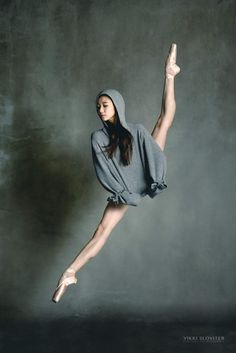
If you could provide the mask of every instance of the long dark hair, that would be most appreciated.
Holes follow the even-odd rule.
[[[119,147],[120,151],[120,155],[122,163],[126,166],[130,164],[132,158],[133,148],[133,137],[131,133],[121,125],[118,115],[116,110],[116,120],[114,124],[108,121],[106,122],[108,129],[107,129],[109,136],[109,143],[107,146],[103,146],[108,155],[108,158],[112,158],[115,152],[117,147]]]

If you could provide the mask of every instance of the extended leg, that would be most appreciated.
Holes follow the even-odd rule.
[[[180,68],[176,64],[177,48],[176,44],[172,44],[166,61],[165,70],[165,78],[163,91],[161,112],[157,121],[151,134],[157,143],[158,143],[162,150],[164,150],[168,130],[172,125],[176,109],[176,106],[174,90],[174,79],[176,75],[180,72]]]
[[[110,202],[107,205],[104,211],[103,216],[95,232],[90,240],[84,247],[76,257],[69,267],[64,272],[58,281],[58,285],[53,295],[52,301],[58,302],[65,291],[68,285],[72,284],[77,282],[77,278],[75,277],[75,273],[90,259],[97,255],[98,253],[104,245],[115,225],[121,220],[128,208],[128,205],[121,204],[117,205]]]
[[[95,232],[92,237],[89,241],[76,257],[73,261],[69,267],[73,269],[76,272],[91,258],[96,256],[101,249],[104,245],[108,238],[114,228],[123,217],[128,208],[128,205],[122,204],[116,205],[112,203],[108,203],[104,211],[102,218],[97,227]]]

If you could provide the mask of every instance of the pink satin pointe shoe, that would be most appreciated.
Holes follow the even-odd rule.
[[[171,47],[170,48],[168,56],[166,60],[165,72],[167,78],[171,78],[173,79],[180,71],[180,67],[176,64],[177,52],[177,47],[176,43],[172,43]]]
[[[60,299],[65,292],[68,286],[72,284],[76,284],[77,283],[77,279],[75,276],[75,272],[73,269],[69,268],[64,272],[54,293],[52,299],[55,303],[59,302]]]

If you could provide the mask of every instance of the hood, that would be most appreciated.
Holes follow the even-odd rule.
[[[96,108],[97,106],[97,102],[100,96],[105,95],[109,97],[113,102],[113,103],[116,108],[121,125],[129,131],[131,132],[129,127],[126,122],[125,113],[125,104],[124,100],[122,96],[117,90],[113,89],[105,89],[101,91],[100,91],[96,98]],[[107,131],[108,128],[108,124],[104,121],[101,119],[104,126]]]

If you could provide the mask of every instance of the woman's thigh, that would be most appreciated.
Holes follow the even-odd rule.
[[[162,151],[164,151],[165,146],[167,138],[168,128],[163,124],[161,124],[158,129],[154,130],[153,130],[152,134],[151,134],[156,143],[158,144]]]
[[[109,202],[108,203],[103,213],[103,215],[100,224],[102,225],[104,229],[107,229],[111,231],[116,225],[123,217],[126,212],[127,211],[129,206],[125,204],[120,204],[116,205],[115,203]]]

